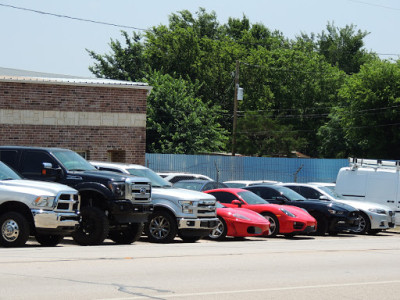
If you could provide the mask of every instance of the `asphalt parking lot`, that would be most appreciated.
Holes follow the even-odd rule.
[[[32,240],[24,248],[0,249],[0,299],[189,299],[383,299],[398,299],[400,284],[400,230],[395,230],[374,236],[357,236],[349,234],[321,237],[302,236],[291,238],[261,238],[229,239],[223,242],[204,240],[194,243],[184,243],[177,239],[172,244],[152,244],[147,242],[145,238],[131,245],[116,245],[106,239],[104,245],[87,247],[77,246],[70,238],[66,238],[63,243],[53,248],[42,247]]]

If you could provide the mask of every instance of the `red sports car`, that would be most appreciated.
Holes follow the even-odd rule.
[[[205,193],[209,193],[216,197],[217,201],[228,207],[238,207],[250,209],[264,216],[270,223],[269,237],[275,237],[278,233],[286,236],[290,236],[315,232],[317,224],[316,220],[305,210],[299,207],[284,205],[271,204],[254,193],[240,188],[224,188],[205,191]]]
[[[270,224],[268,220],[259,214],[251,210],[246,209],[242,208],[229,208],[217,202],[217,214],[219,221],[218,226],[209,234],[209,238],[215,240],[224,240],[228,236],[241,237],[269,235]]]

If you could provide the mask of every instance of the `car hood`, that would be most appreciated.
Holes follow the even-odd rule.
[[[258,223],[269,224],[269,221],[261,215],[251,210],[244,208],[231,208],[226,207],[222,208],[217,208],[217,215],[223,217],[228,217],[228,218],[235,214],[239,214],[251,220],[246,220],[248,221],[256,222]]]
[[[382,209],[388,212],[388,211],[392,210],[390,207],[383,205],[371,202],[358,201],[352,200],[346,200],[339,199],[335,200],[335,201],[346,204],[358,209],[362,209],[366,210],[371,209]]]
[[[4,180],[0,181],[0,187],[7,189],[30,194],[38,195],[56,195],[61,192],[68,193],[78,193],[75,189],[65,185],[51,182],[39,181],[18,179],[16,180]]]
[[[152,190],[152,199],[156,200],[159,199],[168,199],[189,200],[193,200],[197,201],[202,200],[214,200],[215,202],[215,197],[211,195],[206,193],[189,190],[170,187],[168,188],[161,188],[153,187]]]

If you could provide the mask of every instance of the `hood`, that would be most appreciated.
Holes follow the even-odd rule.
[[[354,200],[345,200],[339,199],[335,201],[346,204],[358,209],[362,209],[366,210],[371,209],[382,209],[388,212],[392,210],[390,207],[383,205],[371,202],[358,201]]]
[[[141,182],[150,183],[150,180],[146,178],[134,176],[133,175],[123,174],[108,171],[104,171],[95,170],[91,171],[77,171],[69,172],[67,176],[77,177],[81,177],[87,179],[97,179],[101,181],[107,182],[108,181],[124,181],[128,178],[132,178],[135,182]]]
[[[222,208],[217,208],[217,215],[223,217],[231,217],[232,219],[232,215],[239,214],[249,219],[249,220],[246,221],[261,223],[262,224],[269,224],[269,222],[266,218],[259,214],[254,211],[244,208],[232,208],[224,207]]]
[[[43,195],[50,195],[54,196],[61,192],[68,193],[77,193],[76,190],[68,186],[56,183],[51,182],[39,181],[27,180],[20,179],[16,180],[6,180],[0,181],[0,187],[12,191],[19,192],[36,195],[38,196]]]
[[[344,203],[336,201],[331,201],[333,202],[328,202],[330,207],[334,209],[335,209],[339,208],[344,209],[350,212],[357,211],[358,209],[346,203]]]
[[[153,189],[152,187],[152,199],[156,200],[157,199],[167,199],[188,200],[215,200],[215,197],[211,195],[206,193],[183,189],[173,188],[158,188],[154,187]]]

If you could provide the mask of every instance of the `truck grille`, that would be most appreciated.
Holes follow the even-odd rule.
[[[197,214],[199,218],[203,218],[214,217],[216,214],[216,210],[215,201],[207,200],[202,200],[198,202],[197,210]]]
[[[78,194],[67,194],[63,193],[63,194],[58,195],[57,200],[56,211],[69,212],[74,212],[79,211],[80,205],[80,198]]]
[[[151,200],[151,185],[146,183],[132,183],[131,188],[132,197],[132,201],[134,202],[138,201],[139,202],[150,202]]]

